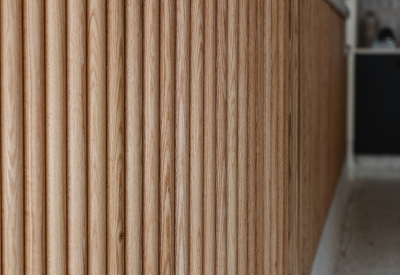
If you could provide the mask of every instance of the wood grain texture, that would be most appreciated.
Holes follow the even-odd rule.
[[[32,1],[24,0],[24,10],[24,85],[25,89],[24,94],[24,139],[25,195],[24,205],[25,209],[25,274],[29,275],[38,274],[44,274],[46,261],[45,248],[45,156],[43,153],[45,150],[45,82],[44,59],[45,55],[44,48],[45,39],[44,34],[44,0]]]
[[[263,233],[266,239],[263,249],[263,267],[265,274],[277,274],[275,271],[277,266],[276,259],[277,255],[276,250],[277,237],[276,226],[277,221],[276,210],[276,202],[275,185],[277,185],[276,176],[276,149],[275,145],[276,139],[276,124],[277,120],[276,107],[277,103],[276,96],[278,92],[277,87],[277,83],[279,75],[277,71],[277,60],[278,48],[276,44],[279,35],[276,31],[278,26],[276,21],[278,17],[276,7],[278,1],[271,0],[265,2],[264,9],[264,25],[263,36],[265,43],[262,55],[265,55],[264,64],[264,71],[263,73],[265,82],[264,87],[265,102],[264,103],[264,115],[263,120],[265,140],[263,153],[265,161],[264,165],[264,198]]]
[[[327,3],[318,1],[311,1],[299,6],[299,46],[298,50],[299,66],[298,76],[299,80],[299,91],[298,104],[299,112],[298,121],[299,133],[298,196],[298,249],[302,249],[297,260],[298,274],[309,274],[318,243],[337,181],[340,174],[345,154],[344,150],[345,120],[344,114],[345,78],[346,59],[339,45],[343,45],[344,29],[344,21]],[[320,15],[317,17],[310,17],[312,13]],[[327,58],[314,58],[313,56],[323,56]]]
[[[176,0],[176,55],[176,73],[175,118],[175,196],[175,230],[176,234],[175,239],[175,270],[176,274],[184,275],[189,273],[189,192],[190,170],[189,160],[190,140],[189,124],[190,106],[190,72],[189,68],[190,54],[190,5],[189,1],[181,0]]]
[[[189,206],[190,212],[190,244],[189,248],[190,252],[189,258],[190,274],[202,274],[203,260],[202,261],[203,213],[203,127],[204,75],[204,51],[203,47],[204,43],[204,0],[193,0],[191,3],[191,15],[190,60],[190,202]]]
[[[125,173],[124,169],[125,165],[124,142],[124,118],[125,94],[124,79],[125,79],[124,66],[124,1],[119,0],[108,2],[107,13],[107,83],[107,274],[124,274],[124,223]]]
[[[160,274],[174,274],[174,250],[175,246],[174,237],[175,233],[174,228],[174,212],[175,208],[174,201],[174,174],[175,170],[174,163],[175,159],[174,148],[175,139],[174,131],[175,125],[174,121],[175,77],[175,35],[175,2],[172,0],[161,0],[160,31],[160,91],[160,125],[161,129],[160,142],[160,233]]]
[[[299,81],[299,22],[299,10],[300,2],[297,0],[295,1],[291,1],[290,6],[291,13],[289,39],[289,66],[290,70],[289,75],[289,81],[288,112],[289,116],[288,139],[289,142],[288,147],[289,152],[288,159],[288,182],[289,186],[288,195],[288,229],[289,233],[288,240],[288,267],[287,274],[299,274],[299,244],[299,188]]]
[[[204,24],[205,28],[204,49],[204,201],[203,205],[204,221],[203,246],[203,274],[215,274],[216,236],[215,232],[216,226],[216,153],[216,112],[215,108],[216,104],[215,100],[216,98],[216,1],[205,1],[205,20]]]
[[[238,81],[238,0],[228,1],[228,32],[227,79],[227,99],[228,103],[227,110],[227,118],[228,123],[227,130],[227,274],[237,274],[237,255],[238,211]]]
[[[159,1],[156,0],[146,1],[144,7],[144,70],[144,136],[145,141],[144,146],[144,202],[144,214],[143,218],[144,222],[143,253],[143,270],[145,274],[159,274],[159,190],[159,184],[160,180],[159,167],[159,106],[160,99],[159,70],[159,44],[160,40],[159,29],[160,18]]]
[[[247,274],[255,274],[256,266],[256,193],[256,124],[257,84],[258,83],[257,70],[258,45],[257,42],[257,0],[249,1],[249,47],[249,59],[248,96],[248,157],[247,161],[248,167],[248,187],[247,220],[248,224],[247,257]]]
[[[66,1],[45,0],[45,23],[46,41],[45,45],[46,53],[45,69],[46,73],[46,245],[47,261],[46,274],[67,274],[67,210],[66,205],[67,195],[67,126],[66,128],[67,114],[66,104],[67,98],[67,87],[66,76],[67,72],[66,47]]]
[[[247,0],[240,0],[238,7],[239,14],[238,23],[239,28],[238,41],[238,99],[238,225],[237,242],[238,274],[243,275],[247,274],[247,251],[248,225],[247,221],[248,215],[247,209],[248,202],[247,198],[248,194],[248,145],[248,96],[249,92],[248,81],[249,74],[248,73],[249,54],[248,49],[249,16],[248,11],[249,4]]]
[[[86,5],[84,1],[74,0],[67,2],[67,121],[67,176],[68,196],[67,203],[68,207],[67,220],[67,226],[68,266],[67,268],[68,274],[87,274],[87,125],[86,121],[87,115],[87,93],[86,70],[87,66],[86,33]]]
[[[105,275],[107,271],[107,240],[106,236],[107,232],[107,72],[106,63],[107,59],[106,10],[106,0],[90,0],[88,3],[88,35],[87,40],[88,46],[88,63],[87,78],[88,92],[87,99],[88,109],[87,113],[88,135],[87,153],[88,163],[88,269],[88,274],[93,275],[97,274],[101,275]]]
[[[108,1],[2,0],[0,4],[1,156],[1,272],[17,274],[269,274],[309,274],[319,239],[342,166],[345,152],[346,60],[343,51],[345,21],[323,0],[310,0],[300,4],[300,0],[191,0],[122,0]]]
[[[217,140],[216,149],[216,167],[217,171],[216,176],[216,274],[223,275],[227,273],[227,53],[227,6],[228,4],[226,0],[217,0],[217,61],[216,68],[217,74],[216,109]]]
[[[264,147],[269,140],[264,140],[264,85],[269,85],[264,78],[264,58],[268,58],[264,48],[264,4],[271,3],[268,1],[264,3],[264,0],[259,0],[257,8],[257,42],[258,46],[257,69],[257,75],[258,79],[257,83],[256,106],[256,256],[256,274],[264,274],[263,255],[264,245],[270,243],[270,239],[264,239],[263,225],[264,211],[264,201],[263,199],[266,185],[264,181]]]
[[[142,199],[143,189],[143,131],[143,87],[142,83],[143,73],[143,65],[142,61],[143,49],[142,45],[143,41],[143,2],[138,0],[130,0],[125,2],[125,26],[130,26],[125,28],[125,50],[126,54],[125,65],[125,85],[126,90],[125,113],[125,170],[126,191],[125,198],[125,219],[126,223],[125,230],[125,270],[126,274],[138,275],[142,274],[142,257],[143,249],[142,240],[143,228],[142,219],[143,203]]]
[[[1,249],[2,253],[1,270],[1,274],[24,274],[24,178],[24,142],[23,91],[23,28],[22,1],[5,0],[7,1],[1,1],[0,11],[1,23],[1,43],[0,47],[1,65],[1,162],[2,169],[1,178],[1,202],[2,207],[1,224],[2,228],[1,233]]]

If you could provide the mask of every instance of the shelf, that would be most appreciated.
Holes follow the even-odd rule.
[[[356,54],[375,55],[373,54],[380,55],[387,55],[396,54],[400,54],[400,48],[392,49],[381,49],[363,48],[356,48],[354,52]]]

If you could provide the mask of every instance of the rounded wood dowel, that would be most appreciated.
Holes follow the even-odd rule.
[[[67,97],[67,150],[68,169],[67,173],[68,197],[67,201],[68,215],[67,228],[68,232],[67,236],[68,256],[68,274],[87,274],[87,133],[86,129],[87,107],[86,97],[87,99],[86,65],[87,59],[86,52],[86,1],[72,0],[67,2]]]
[[[63,275],[67,273],[67,218],[66,197],[67,191],[66,187],[67,183],[67,129],[66,125],[67,117],[67,111],[66,107],[67,97],[67,86],[66,77],[67,73],[66,54],[66,2],[62,1],[46,0],[45,14],[46,22],[46,43],[45,47],[46,51],[46,60],[45,64],[46,72],[46,227],[47,237],[46,241],[47,263],[47,274],[59,274]]]
[[[227,112],[228,125],[227,134],[227,274],[237,274],[237,244],[238,222],[237,218],[238,212],[238,81],[238,0],[230,0],[228,3],[228,39],[227,74],[227,99],[228,103]]]
[[[257,105],[256,128],[256,133],[257,137],[256,142],[257,151],[256,160],[256,211],[257,214],[256,219],[257,222],[256,227],[256,274],[259,275],[264,274],[263,265],[263,247],[264,243],[263,230],[263,217],[264,211],[263,202],[264,204],[263,197],[264,188],[267,184],[264,181],[264,148],[268,141],[264,142],[264,127],[263,123],[264,115],[264,85],[269,85],[263,78],[264,60],[267,58],[264,47],[264,26],[264,20],[263,22],[264,14],[264,4],[267,5],[272,1],[259,0],[257,6],[257,40],[258,46],[257,69],[258,78],[257,93],[257,97],[256,101]]]
[[[216,78],[216,0],[205,1],[205,20],[204,24],[205,28],[204,55],[204,205],[204,213],[203,254],[203,274],[215,274],[215,261],[216,249],[215,228],[216,222],[215,218],[216,212],[216,182],[215,178],[216,174],[216,155],[215,151],[216,147],[216,114],[215,112]]]
[[[174,215],[175,217],[174,194],[175,189],[174,182],[174,165],[175,159],[174,148],[175,138],[174,131],[175,127],[174,118],[175,82],[175,11],[175,0],[161,0],[160,27],[160,107],[160,126],[161,130],[160,141],[160,233],[160,274],[174,274],[174,262],[175,258],[174,255],[175,245],[174,241],[175,233],[175,224]]]
[[[248,182],[248,201],[247,205],[248,221],[248,242],[247,251],[248,255],[247,274],[255,274],[256,264],[256,186],[256,114],[257,74],[257,52],[258,48],[257,41],[257,1],[249,1],[249,56],[248,105]]]
[[[107,44],[106,27],[106,0],[89,0],[88,3],[88,70],[87,78],[88,84],[88,116],[87,120],[88,126],[88,232],[88,275],[105,275],[107,271],[107,240],[106,236],[107,228],[107,70],[106,66],[107,56],[106,48]]]
[[[237,235],[238,259],[238,274],[243,275],[247,274],[247,240],[248,236],[247,225],[247,221],[248,213],[247,211],[248,179],[247,175],[248,171],[248,145],[248,96],[249,92],[248,87],[248,31],[249,33],[248,24],[248,7],[249,5],[247,0],[239,0],[239,18],[238,24],[239,28],[238,57],[238,231]]]
[[[276,114],[274,113],[276,109],[276,104],[269,104],[275,101],[277,91],[275,86],[277,82],[273,79],[271,74],[278,75],[277,68],[271,69],[277,64],[276,45],[272,46],[277,41],[275,37],[277,36],[275,22],[272,21],[278,17],[272,14],[272,7],[276,5],[277,1],[270,1],[264,4],[263,16],[264,28],[261,34],[265,43],[262,50],[264,57],[263,63],[264,69],[262,74],[265,82],[263,89],[265,97],[264,100],[264,112],[263,119],[260,123],[264,126],[263,134],[266,136],[263,150],[264,158],[264,190],[260,191],[264,194],[263,213],[263,232],[264,236],[272,236],[269,242],[263,243],[263,254],[256,259],[262,259],[263,264],[261,265],[265,273],[274,273],[276,254],[275,250],[276,240],[275,229],[275,223],[271,223],[271,220],[276,220],[276,211],[275,202],[276,198],[272,193],[272,186],[276,184],[276,148],[275,144],[276,140]]]
[[[107,13],[108,24],[107,29],[107,135],[107,274],[123,275],[125,271],[124,266],[124,208],[125,202],[124,198],[125,182],[125,174],[124,169],[125,165],[124,142],[124,108],[125,104],[124,73],[124,14],[125,8],[123,0],[108,1]]]
[[[144,205],[143,252],[143,274],[159,274],[159,185],[160,181],[159,166],[159,135],[159,110],[160,106],[159,63],[159,41],[160,43],[159,24],[160,6],[158,0],[150,0],[145,2],[144,7],[144,42],[143,46],[144,68],[143,72],[144,74],[144,133],[144,186],[143,200]]]
[[[142,83],[143,71],[142,60],[143,50],[142,46],[143,38],[143,26],[142,22],[143,16],[143,1],[139,0],[127,0],[125,3],[125,33],[126,45],[125,49],[126,53],[125,66],[126,70],[125,75],[126,94],[125,111],[125,136],[126,134],[125,147],[126,160],[125,169],[126,190],[125,211],[126,232],[125,249],[125,270],[126,274],[138,275],[142,274],[142,255],[143,251],[142,240],[142,197],[143,187],[142,172],[143,162],[142,158],[143,144],[143,123],[142,119],[143,87]]]
[[[176,211],[175,220],[175,230],[176,234],[175,243],[175,273],[181,275],[189,274],[189,173],[190,169],[189,164],[189,152],[190,148],[189,133],[189,110],[190,99],[189,80],[190,34],[190,1],[178,0],[176,2],[176,27],[177,31],[176,36],[176,70],[175,83],[176,87],[175,104],[175,194],[175,207]]]
[[[23,97],[23,31],[22,0],[5,0],[0,3],[1,7],[0,22],[1,43],[0,47],[1,61],[1,151],[1,165],[2,169],[1,178],[1,203],[2,207],[1,224],[1,250],[2,254],[1,271],[4,274],[24,274],[24,169],[24,161],[23,150],[24,146],[23,123]]]
[[[227,128],[227,31],[227,0],[217,0],[217,62],[216,66],[217,76],[216,107],[217,140],[216,149],[216,222],[216,275],[225,275],[227,270],[227,218],[226,214],[227,210]]]
[[[204,80],[204,51],[203,47],[204,41],[204,0],[193,0],[191,3],[191,19],[190,58],[190,208],[190,263],[190,274],[202,274],[202,263],[203,265],[202,254],[203,220],[203,108],[204,92],[203,88]]]
[[[44,45],[45,41],[44,32],[44,0],[31,1],[24,0],[24,84],[25,88],[24,97],[24,132],[25,140],[24,144],[25,176],[25,274],[29,275],[40,274],[45,274],[45,268],[46,259],[45,250],[45,153],[45,94]]]

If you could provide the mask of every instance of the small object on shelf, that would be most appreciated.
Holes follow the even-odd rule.
[[[387,28],[383,28],[379,33],[377,39],[375,39],[372,45],[373,48],[376,49],[395,49],[396,47],[396,42],[395,37],[392,30],[391,29],[386,27]]]
[[[366,15],[365,19],[364,20],[364,46],[369,47],[371,47],[377,37],[379,29],[379,21],[377,17],[374,12],[375,11],[369,10]]]

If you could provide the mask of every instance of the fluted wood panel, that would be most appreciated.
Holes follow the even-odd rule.
[[[45,94],[44,53],[44,0],[34,1],[25,0],[24,5],[24,84],[25,89],[24,98],[24,122],[25,126],[24,137],[25,197],[25,274],[45,274],[45,251],[45,156],[43,153],[45,150]]]
[[[106,47],[107,43],[106,32],[106,0],[90,0],[87,4],[88,14],[87,23],[88,27],[87,40],[88,45],[87,64],[87,136],[88,183],[88,219],[87,223],[88,227],[88,256],[88,274],[93,275],[97,274],[102,275],[106,274],[107,270],[107,241],[106,236],[107,228],[107,96]]]
[[[23,49],[22,40],[23,30],[22,1],[7,0],[1,2],[1,43],[0,47],[1,55],[1,144],[1,163],[2,167],[1,182],[1,207],[2,209],[1,236],[2,259],[1,274],[24,274],[24,201],[23,203],[24,184],[23,171],[24,165],[23,146],[24,138],[23,123]]]
[[[343,53],[343,19],[322,0],[312,0],[302,3],[298,0],[148,0],[97,0],[77,1],[33,0],[1,0],[1,214],[1,274],[309,274],[318,241],[343,161],[344,152],[345,92],[345,59]]]
[[[46,55],[45,59],[46,85],[46,183],[46,253],[47,263],[46,274],[67,274],[67,86],[66,75],[67,71],[66,44],[66,1],[45,0],[45,43]]]
[[[86,274],[87,270],[87,171],[87,127],[86,123],[87,113],[87,91],[86,72],[87,52],[86,48],[87,44],[86,39],[86,5],[85,1],[76,0],[67,2],[67,149],[67,187],[68,185],[67,200],[67,233],[68,269],[68,274]]]

